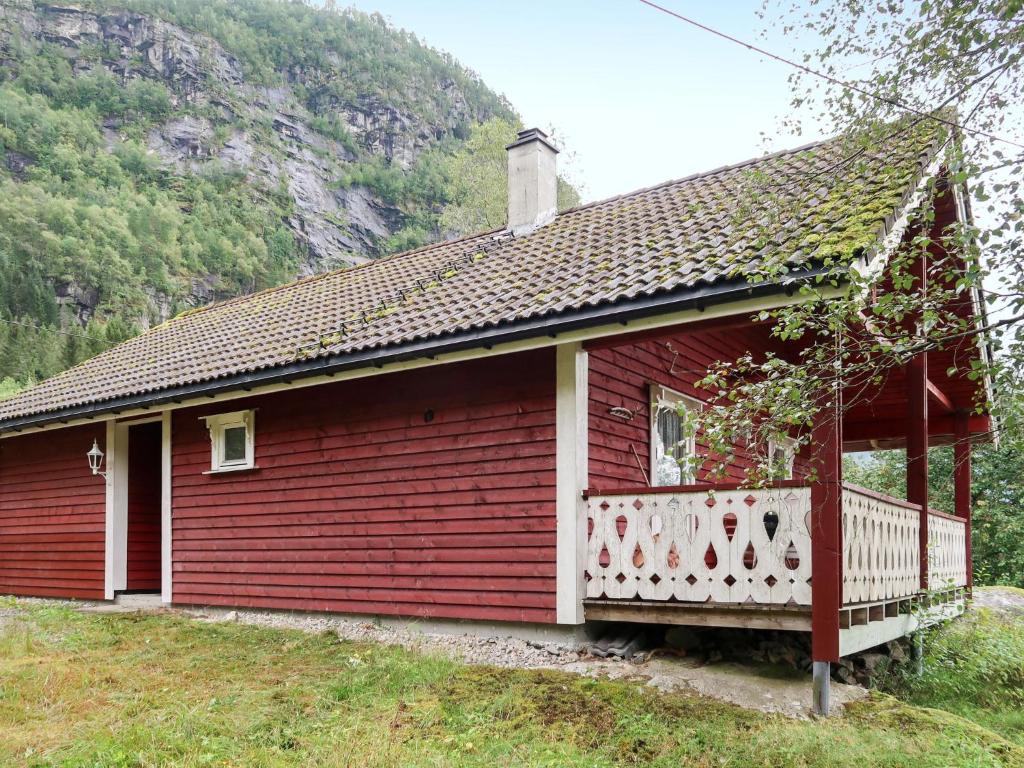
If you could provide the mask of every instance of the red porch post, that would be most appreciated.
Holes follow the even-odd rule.
[[[954,457],[954,488],[955,514],[965,520],[966,574],[966,587],[969,594],[972,590],[973,584],[972,531],[972,505],[971,492],[972,472],[971,459],[972,449],[969,430],[969,415],[967,411],[958,411],[954,416],[955,430]]]
[[[812,432],[816,477],[811,488],[812,648],[814,687],[813,708],[816,714],[829,715],[829,696],[830,664],[839,660],[839,616],[842,603],[842,427],[841,390],[833,389],[830,401],[817,417]]]
[[[906,485],[907,501],[921,505],[919,541],[920,561],[920,584],[922,591],[928,588],[928,499],[929,485],[928,462],[928,398],[927,387],[928,377],[927,354],[922,353],[911,360],[906,367],[908,406],[907,447],[906,467],[907,471]]]
[[[921,505],[919,536],[920,570],[920,588],[925,591],[928,587],[928,503],[929,487],[928,464],[928,366],[927,352],[922,352],[910,360],[906,366],[906,382],[908,406],[906,461],[906,495],[909,502]],[[927,289],[927,259],[923,253],[911,269],[917,281],[917,290],[924,296]]]

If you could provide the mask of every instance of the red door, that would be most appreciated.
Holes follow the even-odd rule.
[[[156,422],[133,426],[129,429],[128,464],[127,525],[127,571],[126,590],[160,592],[161,581],[161,424]]]

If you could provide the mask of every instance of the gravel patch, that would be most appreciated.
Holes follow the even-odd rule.
[[[332,632],[343,640],[399,646],[425,653],[438,653],[466,663],[491,665],[508,668],[546,669],[559,667],[579,661],[582,653],[576,646],[566,643],[526,640],[518,638],[435,632],[428,632],[415,627],[399,627],[324,615],[235,610],[220,612],[187,610],[188,614],[201,620],[214,621],[232,621],[265,627],[295,629],[315,633]]]

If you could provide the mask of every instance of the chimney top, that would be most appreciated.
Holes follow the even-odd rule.
[[[557,213],[557,178],[556,157],[558,150],[543,131],[533,128],[520,131],[516,139],[507,146],[508,168],[508,211],[507,228],[515,236],[526,234],[551,222]]]
[[[513,142],[506,146],[506,151],[533,141],[538,141],[543,143],[547,147],[557,154],[559,151],[555,145],[550,141],[547,134],[539,128],[532,128],[519,131],[516,138]]]

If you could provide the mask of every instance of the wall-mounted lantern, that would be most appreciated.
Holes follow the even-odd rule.
[[[96,439],[87,454],[89,464],[92,475],[98,475],[107,478],[107,473],[101,470],[104,456],[103,451],[99,448]]]

